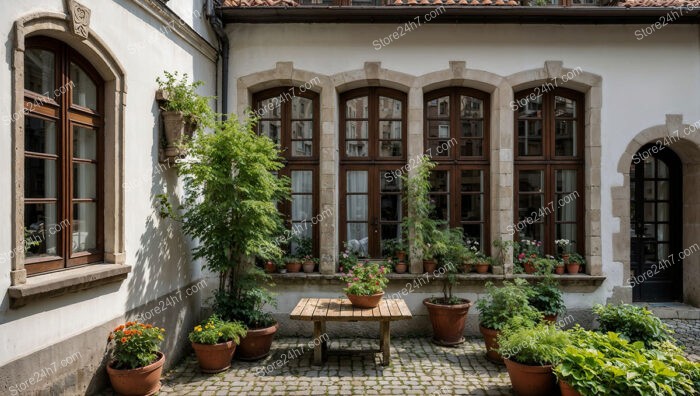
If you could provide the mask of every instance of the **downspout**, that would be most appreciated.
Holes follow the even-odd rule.
[[[221,71],[222,75],[221,88],[221,111],[223,119],[226,120],[228,113],[228,87],[229,65],[229,40],[224,28],[223,20],[217,14],[216,9],[221,5],[219,0],[208,0],[207,7],[207,18],[209,21],[219,40],[220,46],[220,53],[222,61]]]

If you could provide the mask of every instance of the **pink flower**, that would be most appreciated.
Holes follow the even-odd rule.
[[[355,281],[356,281],[356,282],[360,280],[356,277],[352,280]]]
[[[347,287],[350,287],[351,285],[351,283],[347,283]]]
[[[518,255],[518,259],[524,259],[525,257],[525,253],[521,253]]]

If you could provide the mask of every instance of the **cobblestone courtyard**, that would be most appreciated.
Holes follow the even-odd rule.
[[[482,337],[470,338],[462,345],[456,348],[437,347],[426,338],[393,338],[392,343],[392,364],[388,367],[379,366],[379,354],[366,353],[340,354],[332,353],[324,367],[311,366],[312,349],[308,347],[310,338],[284,338],[275,340],[271,355],[262,361],[250,363],[235,361],[227,372],[213,375],[204,375],[199,372],[195,356],[191,355],[164,376],[161,395],[415,395],[437,396],[458,395],[511,395],[510,381],[505,367],[489,363],[484,356],[485,351]],[[700,360],[700,320],[665,320],[676,332],[676,338],[685,345],[689,356],[696,361]],[[356,350],[378,348],[377,341],[369,339],[330,339],[330,349]],[[267,372],[265,367],[276,362],[281,368]]]

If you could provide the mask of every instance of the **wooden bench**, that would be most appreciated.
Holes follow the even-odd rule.
[[[383,355],[382,365],[390,364],[390,322],[394,321],[412,319],[412,315],[403,299],[382,299],[378,307],[371,309],[355,308],[347,298],[302,298],[290,314],[291,319],[295,320],[314,321],[314,365],[321,365],[327,355],[327,337],[322,337],[326,332],[326,322],[331,321],[344,322],[367,321],[376,321],[380,323],[380,350]]]

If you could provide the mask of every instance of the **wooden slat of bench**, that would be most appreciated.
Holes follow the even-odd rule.
[[[316,318],[322,317],[326,317],[328,312],[329,306],[333,300],[329,299],[318,299],[315,310],[313,316]]]
[[[392,299],[387,300],[387,301],[389,308],[391,317],[399,317],[401,316],[401,312],[397,304],[396,300]]]
[[[401,312],[403,318],[412,318],[412,315],[409,309],[404,300],[395,300]]]
[[[338,298],[336,299],[332,299],[329,308],[326,313],[327,318],[328,317],[335,317],[340,316],[340,312],[341,306],[340,306],[342,299]]]
[[[387,304],[387,300],[386,299],[382,299],[379,304],[380,316],[385,317],[390,317],[390,311]]]
[[[313,298],[308,301],[303,310],[300,316],[301,320],[313,320],[314,318],[314,312],[319,299]]]
[[[291,320],[292,319],[300,319],[300,316],[305,306],[309,299],[310,298],[302,298],[293,310],[290,315]]]

